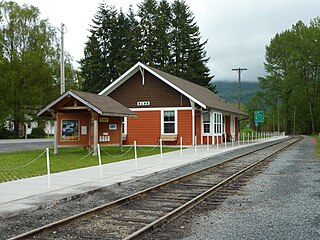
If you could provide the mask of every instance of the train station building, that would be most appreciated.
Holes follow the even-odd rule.
[[[109,97],[85,92],[75,91],[71,90],[66,92],[49,104],[38,113],[38,116],[43,116],[52,117],[54,124],[55,137],[54,146],[55,154],[59,147],[66,147],[70,146],[75,147],[82,147],[95,148],[97,144],[104,145],[122,145],[122,129],[124,118],[129,119],[137,115],[121,104]]]
[[[150,145],[154,145],[158,144],[160,139],[166,144],[176,145],[182,140],[184,145],[205,144],[210,143],[221,142],[225,139],[229,141],[238,139],[238,121],[242,118],[247,118],[247,114],[206,88],[146,65],[140,62],[138,62],[115,81],[98,94],[101,96],[108,96],[125,106],[137,115],[137,118],[125,118],[123,125],[123,139],[125,144],[132,144],[136,140],[137,144]]]

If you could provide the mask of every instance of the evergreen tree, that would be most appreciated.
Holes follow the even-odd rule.
[[[96,36],[93,31],[86,44],[84,51],[84,59],[80,59],[81,70],[81,74],[84,80],[82,84],[82,90],[85,91],[97,93],[105,86],[107,82],[103,78],[105,70],[106,70],[103,65],[103,61],[101,49]]]
[[[156,11],[157,11],[157,16],[155,24],[156,29],[155,38],[155,43],[154,41],[156,52],[155,50],[154,57],[154,66],[165,71],[169,70],[170,58],[171,44],[170,39],[171,23],[172,19],[171,8],[167,0],[161,0],[159,5]]]
[[[201,38],[199,28],[194,21],[194,17],[188,6],[186,5],[185,1],[175,0],[171,8],[173,16],[172,25],[171,40],[173,45],[171,53],[172,57],[171,62],[172,66],[170,71],[175,75],[209,88],[215,89],[210,81],[214,77],[209,75],[210,70],[206,65],[209,59],[210,58],[206,58],[206,52],[203,47],[206,45],[207,41],[201,43]]]
[[[124,29],[123,29],[126,33],[126,37],[127,41],[125,58],[127,62],[123,63],[124,71],[128,70],[131,67],[140,60],[143,52],[142,51],[141,38],[142,38],[141,34],[142,34],[140,23],[137,19],[137,16],[133,9],[131,5],[129,7],[129,11],[127,15],[127,21],[128,27]]]
[[[121,10],[118,14],[114,7],[110,7],[105,4],[100,4],[99,9],[93,21],[93,25],[90,31],[91,34],[86,45],[84,53],[84,58],[80,60],[82,75],[84,79],[82,90],[92,92],[98,93],[124,73],[129,68],[139,59],[138,38],[139,34],[135,35],[133,33],[140,29],[134,14],[131,9],[127,17]]]
[[[137,14],[140,19],[141,33],[141,40],[142,52],[141,61],[147,64],[152,66],[156,65],[155,58],[154,56],[156,55],[159,49],[156,49],[156,42],[160,40],[156,38],[156,30],[157,12],[158,4],[156,0],[145,0],[138,5],[138,14]]]
[[[90,31],[91,35],[90,35],[84,51],[84,58],[80,60],[81,69],[84,80],[82,90],[85,91],[97,93],[112,82],[112,80],[117,78],[118,74],[116,72],[114,64],[115,58],[113,55],[117,53],[113,51],[113,46],[112,44],[114,41],[112,34],[117,20],[117,13],[114,7],[110,7],[105,4],[100,4],[98,8],[98,13],[94,16],[92,28]]]
[[[81,65],[82,75],[84,79],[83,87],[83,91],[99,92],[117,78],[138,61],[142,62],[209,88],[210,90],[215,91],[215,87],[211,80],[212,78],[206,65],[209,59],[206,56],[205,46],[207,41],[201,42],[199,28],[194,21],[193,15],[189,8],[184,1],[176,0],[171,6],[167,0],[143,0],[138,6],[137,14],[134,13],[131,6],[128,14],[124,14],[121,9],[119,13],[112,7],[108,7],[106,4],[100,4],[97,13],[94,18],[90,36],[85,48],[85,57],[80,61]]]

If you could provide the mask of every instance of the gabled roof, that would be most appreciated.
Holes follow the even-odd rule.
[[[72,90],[69,90],[60,96],[36,114],[39,116],[43,115],[58,106],[61,101],[70,96],[77,100],[86,106],[87,108],[92,110],[100,115],[104,116],[127,117],[136,117],[136,114],[131,111],[126,107],[114,100],[108,96],[103,96],[91,93],[84,92]]]
[[[210,108],[228,112],[244,116],[247,116],[247,114],[214,93],[205,87],[201,86],[189,81],[179,78],[175,76],[152,67],[146,65],[140,62],[139,62],[131,68],[116,80],[102,91],[98,95],[108,95],[126,81],[138,71],[140,71],[141,68],[146,70],[185,96],[205,109]]]

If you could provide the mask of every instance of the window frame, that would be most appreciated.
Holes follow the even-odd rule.
[[[213,133],[216,135],[222,135],[223,133],[223,114],[219,112],[213,112]]]
[[[211,117],[211,113],[210,112],[206,112],[202,114],[202,132],[204,135],[208,135],[212,133]],[[205,128],[206,130],[205,125],[209,125],[209,132],[206,132],[205,130]],[[205,121],[205,117],[203,116],[208,115],[208,120]]]
[[[178,113],[177,109],[162,109],[161,112],[161,135],[177,135],[178,133]],[[167,123],[174,123],[174,132],[172,133],[165,133],[165,124]],[[164,120],[165,112],[174,112],[174,121],[166,121]]]

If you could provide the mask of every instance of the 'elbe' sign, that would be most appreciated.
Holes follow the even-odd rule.
[[[150,106],[150,101],[138,101],[137,104],[137,106]]]

